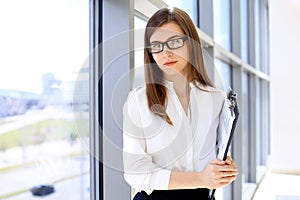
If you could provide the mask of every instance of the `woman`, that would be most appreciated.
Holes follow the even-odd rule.
[[[134,189],[135,196],[133,200],[146,199],[208,199],[210,189],[219,188],[229,184],[237,178],[238,170],[235,163],[229,156],[225,162],[217,158],[217,145],[219,118],[222,109],[226,106],[225,93],[219,90],[215,89],[207,74],[204,64],[199,36],[189,16],[183,11],[177,8],[163,8],[156,12],[149,20],[147,24],[144,38],[145,42],[145,80],[146,84],[131,91],[123,108],[123,140],[124,178]]]

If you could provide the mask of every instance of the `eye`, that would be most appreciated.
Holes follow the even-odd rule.
[[[156,52],[161,51],[162,47],[162,44],[160,43],[152,43],[150,46],[151,53],[152,52]]]
[[[168,41],[168,43],[167,43],[170,48],[178,48],[182,46],[183,46],[183,42],[182,38],[178,38]]]
[[[161,47],[161,43],[153,43],[155,44],[151,44],[151,48],[152,48],[156,49]]]

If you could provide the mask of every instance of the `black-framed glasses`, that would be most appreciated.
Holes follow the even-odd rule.
[[[155,53],[159,53],[163,51],[165,46],[165,45],[171,50],[180,48],[184,46],[184,43],[187,39],[187,37],[180,37],[182,38],[177,38],[169,40],[165,42],[155,42],[151,43],[149,47],[148,48],[150,53],[154,54]]]

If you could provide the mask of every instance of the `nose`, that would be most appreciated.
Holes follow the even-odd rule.
[[[173,55],[172,51],[165,45],[163,49],[162,53],[164,56],[168,56]]]

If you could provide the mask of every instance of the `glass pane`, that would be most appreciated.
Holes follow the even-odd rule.
[[[269,75],[270,73],[269,64],[269,60],[270,56],[269,55],[270,51],[269,46],[269,10],[268,5],[265,5],[264,8],[264,24],[265,26],[263,32],[265,40],[263,46],[265,53],[264,57],[263,70],[265,73]]]
[[[242,109],[244,109],[240,112],[242,116],[243,122],[242,141],[243,141],[242,148],[243,155],[242,160],[242,164],[243,178],[245,182],[250,182],[250,131],[249,133],[250,127],[250,98],[249,94],[250,90],[249,91],[250,84],[249,80],[249,75],[245,73],[243,73],[242,80]]]
[[[260,85],[261,89],[261,96],[262,100],[261,105],[261,115],[262,121],[261,126],[262,144],[262,150],[261,154],[262,158],[262,165],[267,165],[267,160],[269,149],[269,103],[268,98],[269,100],[268,93],[268,82],[264,80],[261,79]]]
[[[266,101],[265,99],[266,103],[267,117],[266,123],[267,121],[267,130],[266,132],[268,140],[267,143],[268,143],[268,147],[267,152],[269,156],[271,152],[271,144],[269,143],[271,143],[270,122],[271,124],[270,119],[270,111],[271,113],[270,108],[270,84],[268,81],[266,84],[267,89],[266,87],[267,94],[266,95]]]
[[[260,4],[260,0],[255,0],[255,67],[259,70],[261,70],[261,36],[261,25]]]
[[[214,0],[214,6],[213,10],[214,14],[214,38],[217,43],[226,49],[230,51],[231,51],[231,28],[230,23],[231,25],[230,8],[230,0]]]
[[[0,173],[1,186],[0,198],[9,200],[24,199],[28,200],[36,198],[30,190],[34,187],[44,184],[54,187],[54,193],[49,194],[43,199],[89,199],[89,156],[88,152],[89,130],[89,93],[89,67],[85,62],[89,52],[89,1],[82,0],[74,1],[62,0],[58,1],[46,0],[42,1],[34,0],[25,1],[21,0],[12,1],[8,0],[1,0],[0,5],[0,22],[1,26],[0,47],[1,58],[0,63]],[[41,187],[35,191],[37,195],[45,189]],[[47,191],[51,192],[50,186]]]
[[[145,21],[140,18],[136,16],[134,18],[134,87],[136,87],[142,84],[144,84],[144,34],[146,25],[146,21]]]
[[[215,74],[215,83],[216,87],[224,91],[228,92],[231,87],[231,69],[230,65],[220,60],[216,59],[215,62],[216,69]]]
[[[257,153],[256,157],[257,165],[262,165],[262,147],[263,143],[262,136],[262,90],[261,85],[262,87],[261,81],[262,83],[261,79],[258,79],[257,91],[256,95],[257,109],[257,128],[257,132],[256,134],[257,138],[256,143],[257,141]]]
[[[247,63],[249,63],[248,53],[248,0],[241,0],[241,59]]]
[[[164,0],[165,3],[169,6],[177,7],[182,9],[186,12],[188,13],[191,18],[193,22],[197,27],[198,23],[198,5],[196,0],[187,0],[189,1],[183,0]]]

